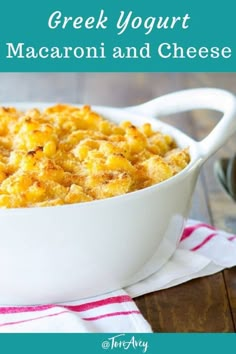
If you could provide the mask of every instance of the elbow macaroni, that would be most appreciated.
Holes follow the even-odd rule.
[[[189,163],[190,159],[187,149],[179,149],[171,137],[154,131],[148,122],[139,128],[128,122],[124,122],[118,126],[106,120],[86,106],[79,108],[67,105],[57,105],[47,108],[44,112],[34,109],[23,113],[13,108],[0,107],[0,207],[9,208],[44,206],[51,206],[84,202],[116,196],[138,190],[166,180],[182,170]]]

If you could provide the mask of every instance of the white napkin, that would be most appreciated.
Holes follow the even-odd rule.
[[[65,304],[34,306],[0,307],[0,332],[8,332],[12,333],[21,332],[38,332],[42,333],[57,332],[64,333],[68,332],[87,333],[95,332],[114,333],[142,332],[143,333],[152,331],[150,326],[143,317],[132,299],[140,295],[177,285],[192,279],[212,274],[222,270],[236,265],[236,236],[214,228],[206,224],[191,220],[189,220],[184,231],[178,247],[171,259],[157,272],[145,279],[124,289],[84,300],[72,302]]]

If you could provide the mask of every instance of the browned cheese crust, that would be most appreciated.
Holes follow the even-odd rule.
[[[158,131],[153,131],[151,125],[147,123],[138,128],[127,121],[117,125],[105,119],[88,106],[80,108],[68,105],[58,105],[48,108],[41,113],[37,108],[22,113],[14,108],[0,107],[0,208],[10,208],[61,205],[91,201],[120,195],[141,189],[163,181],[173,176],[186,167],[190,160],[188,149],[179,149],[172,138]]]

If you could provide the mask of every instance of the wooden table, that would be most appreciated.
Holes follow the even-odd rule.
[[[134,105],[148,100],[160,95],[181,89],[201,87],[216,87],[228,89],[236,93],[236,73],[222,74],[192,73],[140,73],[90,74],[86,73],[76,74],[52,73],[46,74],[2,73],[0,77],[0,101],[35,101],[80,102],[94,104],[121,106]],[[150,323],[155,332],[235,332],[236,320],[236,267],[211,276],[197,279],[175,287],[136,298],[136,303],[145,317]],[[221,156],[231,156],[236,150],[235,136],[217,154],[206,163],[199,178],[190,215],[195,218],[232,232],[236,234],[236,204],[223,191],[215,179],[213,172],[213,165],[216,158]],[[197,139],[204,137],[212,128],[220,116],[214,112],[196,111],[169,117],[167,120]]]

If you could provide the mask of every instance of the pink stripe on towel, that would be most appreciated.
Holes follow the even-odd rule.
[[[191,249],[191,251],[195,251],[199,249],[209,242],[213,237],[217,236],[217,233],[213,233],[213,234],[208,235],[201,243]]]
[[[135,311],[136,310],[132,311],[126,311],[110,313],[106,314],[93,317],[85,318],[82,319],[88,321],[93,321],[109,317],[118,316],[122,316],[126,315],[137,314],[141,315],[140,311]]]
[[[212,230],[216,231],[215,230],[215,228],[211,226],[204,223],[199,223],[199,224],[191,226],[187,226],[184,230],[182,236],[180,240],[181,242],[184,241],[184,240],[192,235],[192,233],[201,228],[206,228]]]

